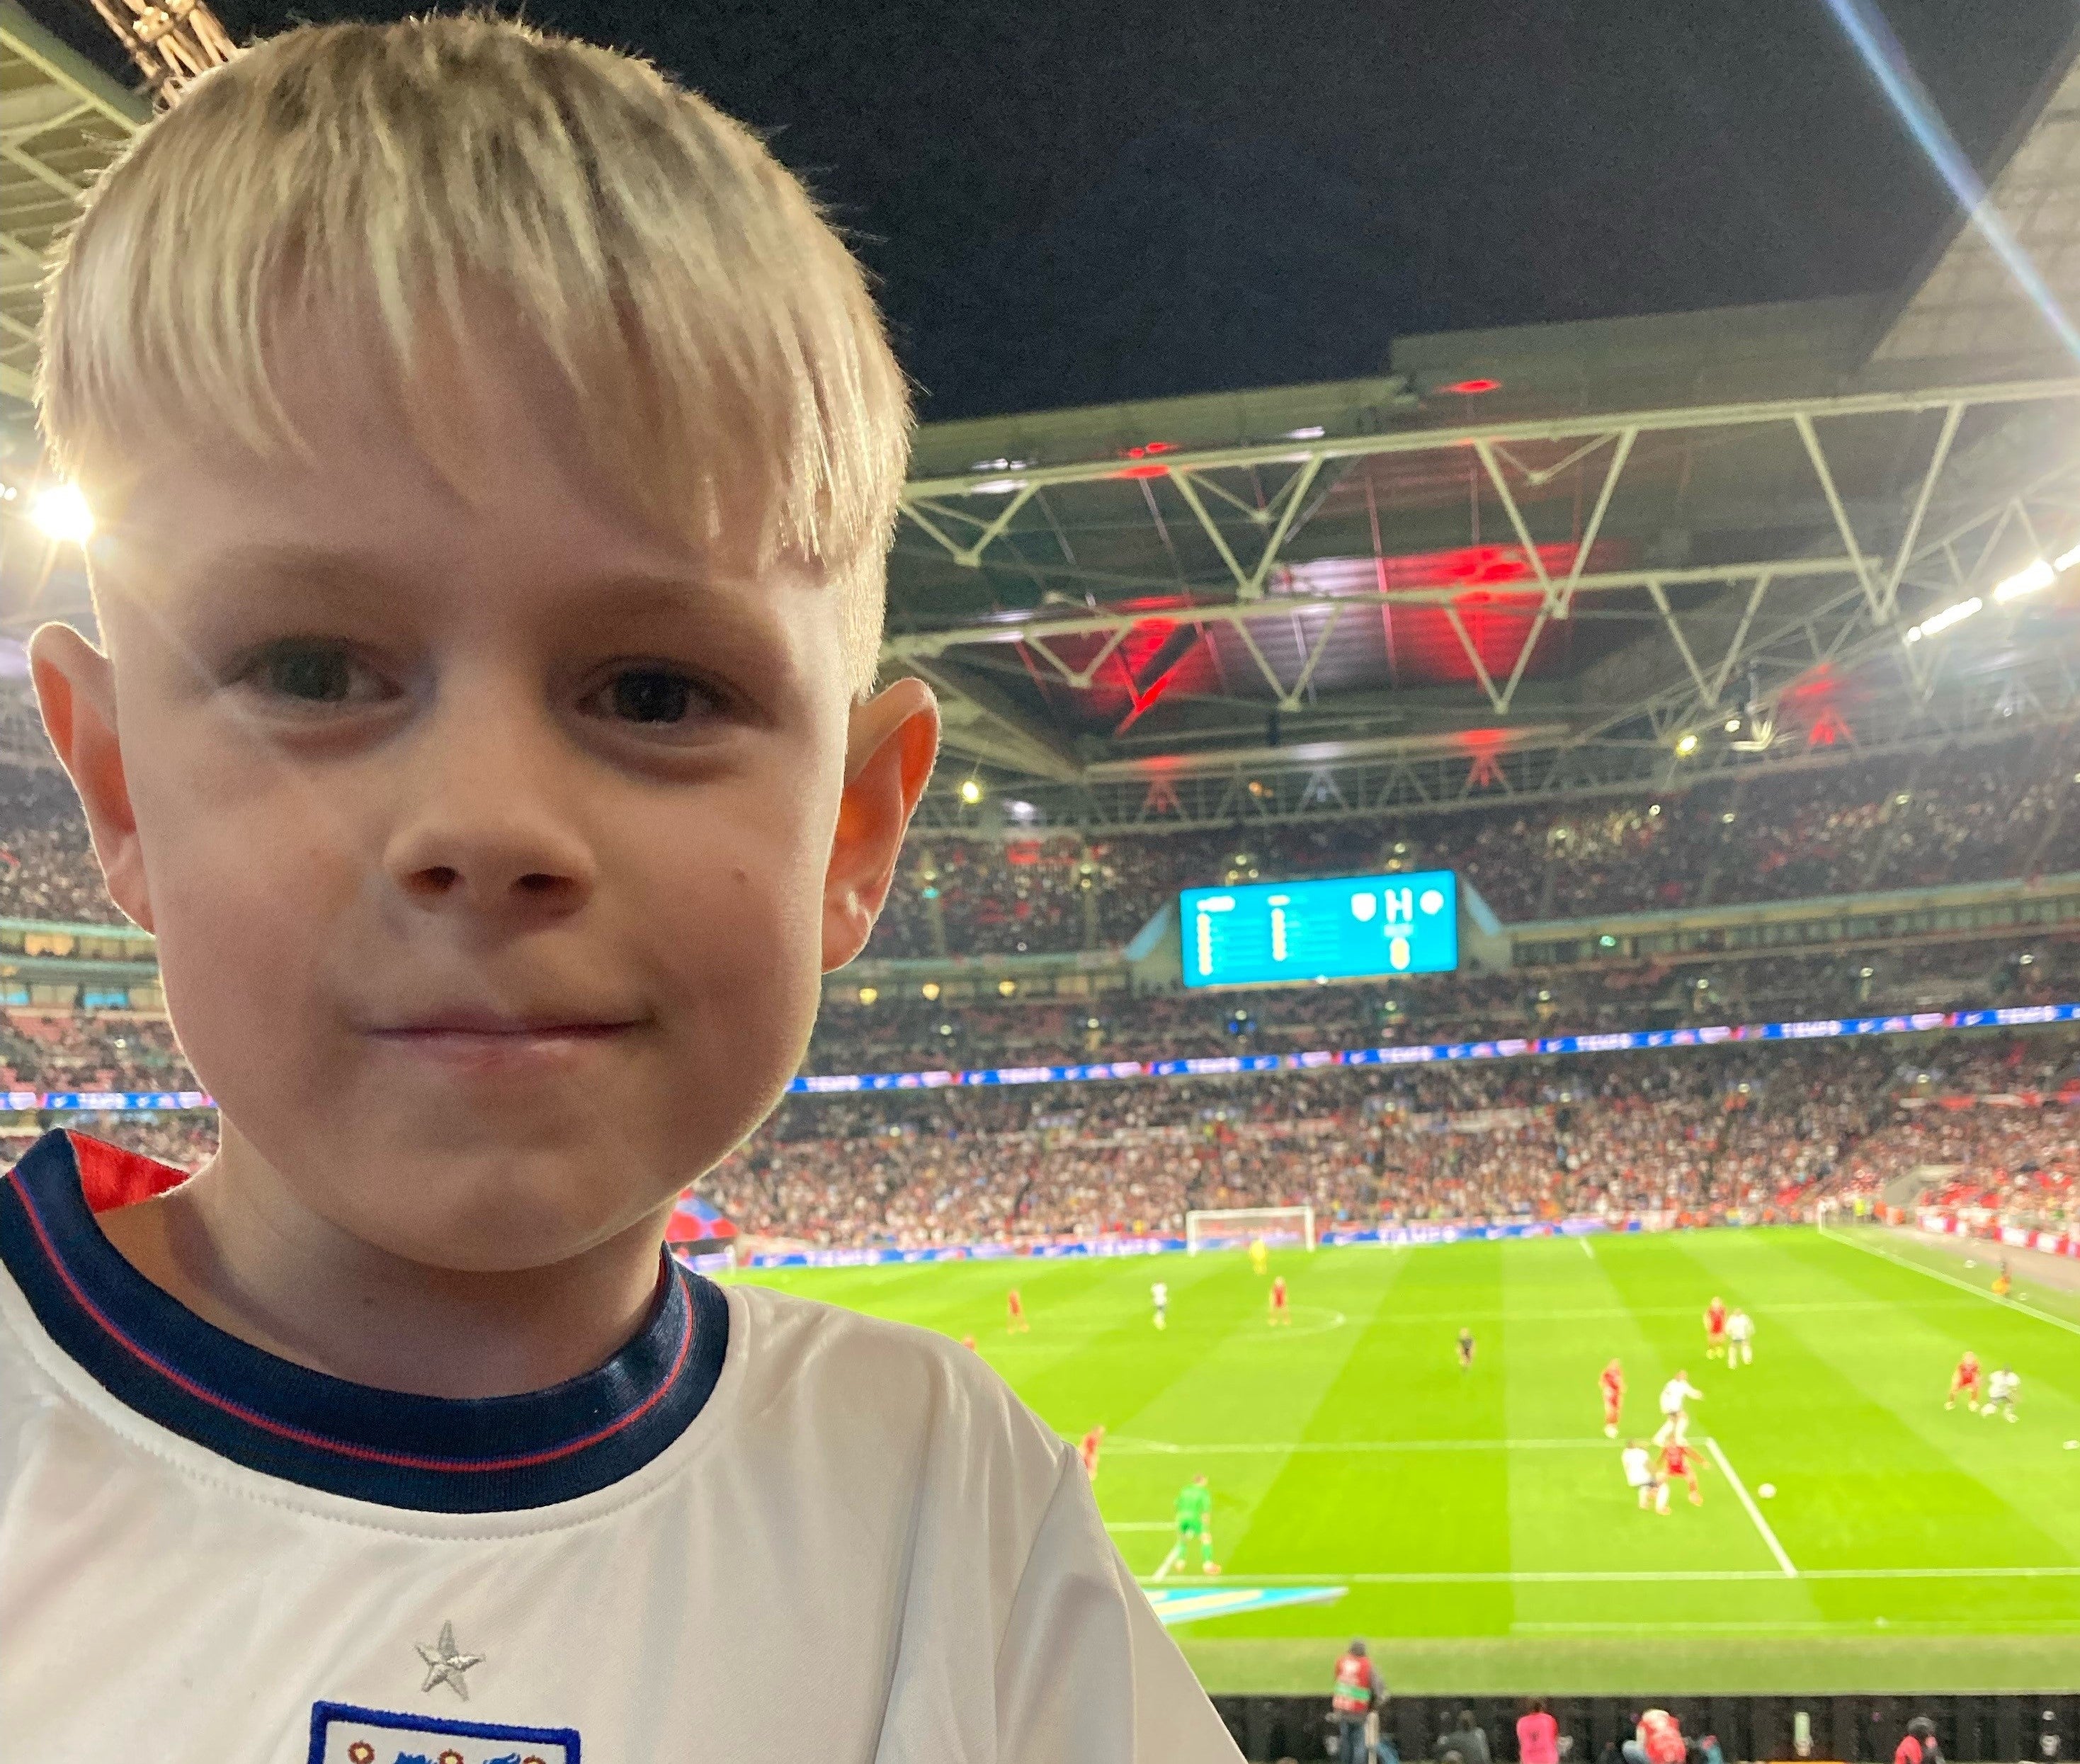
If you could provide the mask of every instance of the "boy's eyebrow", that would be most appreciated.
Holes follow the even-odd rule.
[[[413,571],[396,566],[377,553],[277,541],[248,541],[208,555],[191,566],[182,585],[257,592],[291,583],[342,600],[397,597],[421,592]],[[592,610],[627,616],[681,616],[693,613],[749,636],[773,634],[765,613],[770,602],[767,596],[731,594],[699,573],[656,572],[632,568],[577,581]]]

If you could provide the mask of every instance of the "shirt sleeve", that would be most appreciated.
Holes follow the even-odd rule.
[[[996,1662],[998,1759],[1007,1764],[1236,1764],[1241,1754],[1105,1533],[1087,1480],[1066,1460],[1021,1575]]]

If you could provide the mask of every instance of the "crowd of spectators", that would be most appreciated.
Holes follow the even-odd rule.
[[[0,1090],[30,1089],[49,1092],[191,1090],[199,1087],[165,1019],[150,1016],[18,1011],[0,1014]]]
[[[839,996],[825,1004],[804,1068],[811,1073],[948,1070],[1264,1054],[1766,1021],[1842,1015],[2068,1001],[2080,996],[2080,936],[2032,942],[1965,941],[1861,954],[1835,953],[1737,963],[1646,964],[1503,976],[1421,976],[1378,987],[1359,985],[1231,993],[1106,994],[1094,999],[948,1003],[883,995],[869,1006]],[[17,1009],[0,1012],[0,1090],[176,1092],[200,1088],[162,1016]]]
[[[1621,798],[1088,840],[1067,832],[1002,839],[915,834],[870,954],[916,957],[964,953],[1014,953],[1123,944],[1183,888],[1314,874],[1452,868],[1467,878],[1503,920],[1512,923],[1732,902],[1781,899],[2058,872],[2080,865],[2080,784],[2069,731],[1924,753],[1858,760]]]
[[[2080,995],[2080,937],[2017,941],[2007,936],[1735,960],[1636,962],[1545,972],[1415,976],[1383,984],[1134,995],[1122,990],[1076,1000],[1011,999],[956,1004],[879,987],[870,1004],[841,993],[826,1004],[810,1049],[807,1070],[820,1073],[951,1069],[1269,1053],[1512,1037],[1544,1036],[2069,1001]]]
[[[2056,730],[1920,755],[1846,760],[1623,797],[1092,840],[1065,831],[991,838],[920,831],[911,838],[870,954],[893,957],[1056,951],[1125,944],[1183,887],[1313,874],[1451,868],[1466,876],[1504,922],[1925,886],[2080,867],[2080,785],[2070,731]],[[0,766],[0,916],[115,923],[70,786],[56,768]]]
[[[1734,1045],[1653,1054],[1325,1070],[1246,1077],[853,1094],[796,1098],[701,1186],[748,1234],[825,1246],[921,1245],[1180,1230],[1189,1209],[1311,1204],[1323,1226],[1657,1213],[1699,1218],[1794,1215],[1820,1195],[1875,1192],[1940,1149],[1969,1167],[2007,1171],[2014,1158],[2071,1157],[2070,1108],[2042,1105],[2044,1142],[2011,1141],[2007,1108],[1943,1107],[1984,1095],[2071,1093],[2079,1043],[2067,1032],[2025,1037]],[[1932,1107],[1959,1140],[1932,1148],[1923,1124]]]
[[[123,918],[107,896],[76,795],[66,776],[54,765],[36,768],[0,765],[0,917],[70,923],[120,923]]]
[[[1189,1209],[1313,1205],[1321,1227],[1660,1214],[1689,1218],[1796,1217],[1821,1195],[1877,1194],[1898,1177],[1920,1171],[1940,1179],[1952,1203],[1994,1208],[2014,1222],[2062,1228],[2075,1221],[2074,1178],[2080,1171],[2080,1037],[2059,1028],[2006,1037],[1967,1035],[1797,1043],[1154,1080],[797,1096],[700,1185],[750,1236],[821,1246],[925,1245],[1180,1230]],[[17,1014],[0,1026],[10,1083],[46,1091],[191,1087],[163,1022]],[[214,1117],[196,1112],[149,1116],[80,1113],[65,1122],[186,1168],[215,1150]]]

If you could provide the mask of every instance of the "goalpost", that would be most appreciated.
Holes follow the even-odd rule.
[[[1300,1206],[1194,1210],[1186,1213],[1187,1253],[1196,1255],[1202,1247],[1238,1247],[1259,1237],[1268,1242],[1298,1239],[1310,1252],[1316,1248],[1315,1213],[1311,1205]]]

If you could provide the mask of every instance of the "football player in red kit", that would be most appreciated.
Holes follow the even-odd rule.
[[[1286,1284],[1284,1276],[1274,1277],[1270,1291],[1270,1322],[1273,1325],[1290,1324],[1290,1318]]]
[[[1954,1372],[1948,1397],[1944,1406],[1946,1410],[1953,1409],[1959,1395],[1965,1395],[1969,1411],[1977,1413],[1981,1394],[1981,1375],[1980,1364],[1974,1352],[1967,1349],[1961,1356]]]
[[[1105,1430],[1102,1424],[1093,1427],[1084,1436],[1079,1448],[1080,1456],[1088,1478],[1094,1482],[1098,1472],[1100,1450]]]
[[[1620,1360],[1614,1357],[1601,1372],[1600,1383],[1604,1410],[1604,1431],[1607,1437],[1616,1438],[1619,1431],[1621,1411],[1625,1389],[1625,1384]]]
[[[1013,1288],[1009,1290],[1007,1296],[1008,1317],[1008,1330],[1011,1332],[1025,1332],[1030,1330],[1030,1325],[1026,1318],[1021,1296],[1018,1289]]]
[[[1728,1309],[1722,1299],[1715,1296],[1710,1302],[1705,1314],[1705,1322],[1707,1335],[1707,1359],[1724,1357],[1726,1351]]]
[[[1702,1506],[1702,1497],[1697,1475],[1700,1460],[1696,1448],[1680,1439],[1672,1439],[1663,1447],[1661,1469],[1663,1477],[1671,1483],[1680,1480],[1688,1482],[1690,1503],[1695,1506]]]

